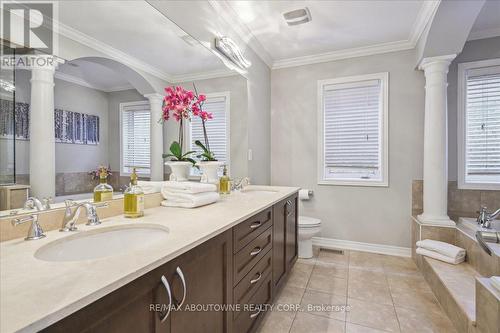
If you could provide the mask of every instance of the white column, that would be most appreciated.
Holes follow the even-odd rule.
[[[31,195],[41,197],[55,197],[55,142],[54,119],[54,73],[57,66],[57,61],[53,56],[41,55],[36,57],[31,69],[30,133],[30,153],[29,155]]]
[[[419,68],[424,71],[426,83],[425,88],[425,115],[424,130],[423,193],[423,214],[418,216],[419,221],[425,224],[452,226],[456,224],[447,216],[448,163],[447,140],[447,76],[449,65],[456,55],[449,55],[422,59]]]
[[[151,127],[150,133],[151,137],[151,181],[162,181],[164,178],[164,165],[162,156],[163,152],[163,126],[161,122],[157,122],[162,118],[162,109],[163,95],[155,93],[153,94],[149,94],[143,95],[150,100],[151,116]]]

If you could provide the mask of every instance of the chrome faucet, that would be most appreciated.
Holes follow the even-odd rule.
[[[24,205],[25,210],[26,209],[35,209],[35,207],[37,211],[49,210],[51,208],[50,203],[51,199],[50,197],[44,198],[43,198],[41,202],[38,198],[34,197],[29,197],[26,201]]]
[[[477,218],[477,223],[483,227],[484,228],[490,229],[491,227],[491,223],[494,219],[500,215],[500,208],[493,212],[488,214],[487,207],[482,206],[481,209]]]
[[[28,232],[28,234],[25,240],[35,240],[40,239],[46,237],[41,227],[38,222],[38,215],[30,215],[26,217],[13,219],[11,222],[13,226],[15,226],[29,222],[31,222],[31,226]]]
[[[238,180],[238,179],[232,182],[232,190],[241,190],[246,186],[250,185],[250,180],[248,177],[244,177],[242,178]]]
[[[94,204],[87,202],[76,204],[71,200],[65,200],[66,210],[63,219],[62,226],[60,230],[61,232],[74,231],[78,229],[75,225],[80,213],[81,208],[85,208],[87,215],[87,221],[86,225],[92,226],[101,224],[99,217],[98,217],[96,208],[101,207],[106,207],[109,205],[106,203],[98,204]],[[75,207],[74,211],[71,207]]]

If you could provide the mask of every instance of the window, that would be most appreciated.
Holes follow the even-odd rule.
[[[213,119],[206,121],[206,128],[209,139],[210,147],[217,160],[225,163],[229,169],[230,162],[229,153],[229,113],[230,97],[229,92],[218,93],[206,94],[207,98],[203,106],[203,110],[213,114]],[[201,149],[195,145],[194,141],[199,140],[204,143],[203,127],[200,118],[196,117],[190,122],[190,150],[196,151],[195,156],[201,153]],[[192,175],[199,175],[199,171],[193,168]]]
[[[120,122],[121,146],[120,171],[121,175],[131,175],[133,168],[137,168],[137,173],[144,176],[149,176],[150,172],[150,122],[151,118],[150,105],[148,101],[137,101],[139,102],[120,103]]]
[[[319,135],[318,142],[318,183],[328,185],[388,186],[387,120],[388,116],[388,73],[375,74],[319,81],[318,86],[319,105],[318,122]]]
[[[473,189],[500,189],[500,59],[489,60],[459,64],[458,90],[458,157],[458,180],[460,188]]]

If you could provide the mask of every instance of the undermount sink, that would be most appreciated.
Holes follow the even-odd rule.
[[[36,251],[35,258],[46,261],[58,262],[73,261],[78,261],[102,258],[134,251],[167,240],[169,232],[167,228],[158,225],[150,224],[139,224],[110,227],[106,227],[79,233],[57,240],[45,245]]]
[[[278,192],[278,191],[267,188],[269,187],[250,186],[246,186],[248,187],[244,187],[240,192],[244,194],[274,194]]]

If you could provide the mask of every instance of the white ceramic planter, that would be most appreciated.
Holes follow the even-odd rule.
[[[165,162],[165,165],[169,166],[171,170],[171,173],[169,179],[171,181],[188,181],[188,179],[192,165],[192,163],[183,161],[167,161],[169,162]]]
[[[202,174],[200,182],[205,183],[219,184],[219,178],[218,173],[217,173],[219,169],[224,163],[219,161],[202,161],[197,163],[197,167],[198,165]]]

